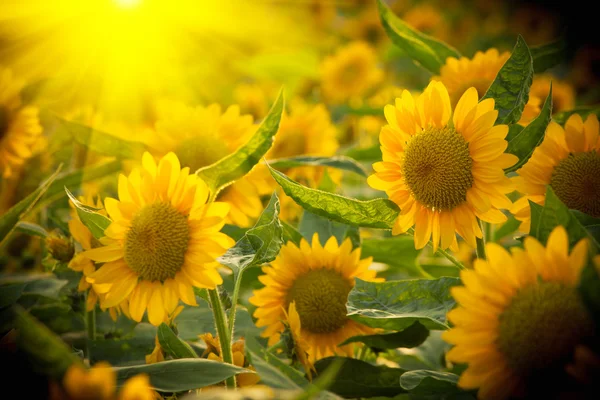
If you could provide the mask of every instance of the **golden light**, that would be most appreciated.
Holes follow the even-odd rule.
[[[117,3],[117,5],[123,8],[133,8],[140,4],[141,2],[141,0],[115,0],[115,3]]]

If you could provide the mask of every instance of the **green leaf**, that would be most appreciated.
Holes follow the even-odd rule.
[[[143,143],[139,142],[128,141],[115,136],[72,121],[56,117],[58,121],[67,132],[69,132],[75,141],[89,149],[99,154],[125,159],[141,159],[146,147]]]
[[[283,229],[283,235],[284,243],[290,241],[296,244],[297,245],[299,245],[303,237],[301,233],[294,227],[288,223],[284,221],[280,221],[282,225]]]
[[[505,172],[513,172],[520,168],[529,160],[535,149],[543,140],[547,127],[551,120],[552,110],[552,85],[551,85],[540,114],[523,129],[508,141],[508,145],[506,152],[517,156],[519,160],[516,164],[506,169]]]
[[[37,224],[23,221],[19,221],[16,225],[15,229],[20,232],[33,236],[38,236],[44,238],[48,237],[48,232],[41,226]]]
[[[280,209],[280,204],[276,193],[273,193],[269,203],[257,221],[253,228],[249,229],[243,237],[232,247],[228,249],[224,255],[217,259],[220,263],[229,267],[235,272],[238,273],[253,266],[259,266],[275,259],[283,243],[283,228],[278,218]]]
[[[324,245],[330,237],[334,236],[337,240],[338,244],[342,243],[349,233],[353,234],[352,230],[357,228],[348,225],[332,221],[328,219],[319,216],[308,211],[305,211],[300,221],[298,229],[302,236],[310,243],[312,242],[312,237],[316,232],[319,236],[319,240],[322,245]]]
[[[541,206],[529,200],[531,211],[531,225],[529,234],[539,240],[542,244],[546,243],[549,236],[552,231],[556,226],[560,225],[564,226],[568,233],[570,247],[574,246],[578,241],[584,238],[589,238],[596,250],[600,248],[598,241],[589,233],[578,219],[568,208],[555,194],[548,184],[544,206]]]
[[[12,231],[20,220],[33,208],[35,204],[43,195],[48,189],[57,176],[60,170],[60,166],[54,173],[33,192],[8,210],[5,214],[0,217],[0,246]]]
[[[521,36],[519,35],[517,42],[510,57],[498,73],[495,79],[481,100],[488,98],[495,98],[495,107],[499,112],[496,124],[512,124],[518,122],[525,106],[529,98],[529,92],[533,77],[533,62],[529,48]]]
[[[93,207],[87,206],[82,203],[65,187],[64,189],[68,196],[75,206],[79,217],[84,225],[89,229],[93,236],[97,239],[104,237],[104,231],[111,224],[111,220],[103,215],[97,212],[99,209]]]
[[[117,386],[123,386],[126,380],[138,374],[146,374],[149,376],[151,385],[155,390],[163,392],[180,392],[217,384],[232,376],[242,373],[254,373],[254,371],[249,370],[226,363],[199,358],[195,359],[182,359],[165,361],[152,364],[121,367],[114,368],[117,374]]]
[[[567,42],[564,37],[563,37],[558,40],[553,42],[538,46],[532,47],[530,49],[533,61],[533,65],[535,73],[540,73],[559,64],[566,58],[567,48]]]
[[[600,244],[600,218],[595,218],[577,210],[570,209],[570,211],[585,228],[594,239]]]
[[[345,155],[355,160],[360,161],[367,161],[382,160],[382,154],[381,149],[379,144],[369,147],[352,147],[348,149],[344,152]]]
[[[284,106],[283,90],[281,90],[271,109],[255,133],[246,144],[242,146],[233,153],[227,156],[213,164],[202,168],[197,171],[196,174],[206,182],[215,197],[223,188],[246,175],[261,159],[266,154],[273,144],[274,137],[278,130]]]
[[[509,216],[507,221],[503,224],[495,231],[493,236],[495,241],[498,241],[503,238],[511,234],[516,231],[519,227],[522,221],[517,220],[513,215]]]
[[[449,45],[432,37],[415,30],[395,15],[387,5],[382,0],[378,0],[379,10],[380,15],[383,26],[388,36],[396,46],[400,48],[417,63],[434,74],[438,74],[441,67],[445,64],[448,57],[460,58],[460,53]]]
[[[344,361],[338,373],[331,383],[327,390],[346,398],[354,398],[382,396],[387,396],[392,397],[405,391],[400,385],[400,377],[406,371],[398,368],[391,368],[383,365],[377,366],[357,359],[337,357],[329,357],[319,360],[314,364],[318,375],[322,374],[331,364],[342,358]]]
[[[444,277],[436,279],[421,279],[383,282],[379,283],[356,279],[356,284],[349,294],[347,305],[348,316],[352,319],[371,327],[400,331],[418,321],[429,329],[443,330],[448,328],[446,314],[454,307],[455,302],[450,293],[450,288],[460,284],[460,279],[452,277]]]
[[[323,191],[306,187],[292,180],[280,172],[269,167],[271,174],[287,195],[306,210],[315,214],[337,222],[353,226],[391,229],[399,212],[398,206],[389,199],[378,199],[367,201],[362,201]]]
[[[198,358],[198,356],[188,343],[179,338],[171,329],[170,327],[163,322],[158,328],[157,335],[161,348],[175,359],[188,358]]]
[[[582,271],[579,282],[578,289],[586,306],[595,322],[597,328],[600,328],[600,271],[594,264],[594,260],[589,260],[587,264]]]
[[[420,345],[426,340],[429,335],[429,331],[427,328],[417,321],[407,328],[401,331],[393,333],[358,336],[354,336],[349,338],[339,345],[343,345],[356,342],[365,344],[376,352],[388,349],[407,348],[412,348]]]
[[[272,168],[279,169],[283,169],[306,166],[325,167],[331,167],[352,172],[366,177],[367,173],[361,165],[351,158],[346,156],[319,157],[315,156],[296,156],[298,157],[293,157],[269,160],[269,164]]]
[[[373,257],[373,261],[386,264],[396,268],[405,268],[417,274],[422,274],[417,263],[417,260],[422,250],[415,249],[413,236],[407,235],[399,235],[387,238],[365,238],[362,243],[362,257]]]
[[[307,380],[302,373],[273,355],[267,351],[264,347],[260,345],[255,337],[251,336],[246,338],[246,349],[250,356],[252,365],[256,370],[260,377],[262,383],[270,387],[280,389],[298,389],[308,384]]]
[[[459,376],[454,373],[425,370],[406,371],[400,378],[400,385],[408,391],[415,394],[428,395],[447,395],[462,392],[457,387]]]
[[[101,361],[106,361],[115,366],[137,365],[145,362],[145,356],[151,353],[155,345],[154,335],[151,337],[139,337],[137,335],[131,338],[122,339],[118,338],[104,339],[100,339],[89,341],[90,358],[92,364]]]
[[[600,118],[600,107],[582,107],[571,110],[559,112],[553,115],[553,121],[559,123],[560,125],[564,125],[572,114],[578,114],[585,120],[589,114],[594,114]]]

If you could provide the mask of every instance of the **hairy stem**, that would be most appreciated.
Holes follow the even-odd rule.
[[[226,316],[217,290],[208,290],[209,298],[213,313],[217,333],[221,349],[221,355],[224,362],[233,365],[233,360],[231,342]],[[230,377],[226,379],[226,387],[232,389],[236,387],[235,377]]]

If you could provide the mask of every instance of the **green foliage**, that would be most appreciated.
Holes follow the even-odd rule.
[[[32,223],[23,221],[19,221],[16,225],[15,229],[20,232],[30,235],[34,236],[38,236],[44,238],[48,236],[48,232],[41,226],[37,224]]]
[[[7,237],[13,230],[18,222],[31,210],[47,190],[58,175],[60,168],[44,182],[33,192],[8,210],[5,214],[0,217],[0,246]]]
[[[167,324],[163,323],[158,328],[157,335],[161,348],[168,354],[175,359],[186,358],[198,358],[198,356],[188,343],[179,338]]]
[[[58,299],[61,289],[67,284],[67,280],[58,279],[52,274],[32,274],[30,275],[13,275],[3,276],[0,280],[0,308],[15,304],[23,296],[31,298],[34,297],[44,297],[48,299]],[[21,305],[26,306],[26,304]]]
[[[415,249],[413,237],[409,235],[400,235],[386,238],[367,238],[362,241],[362,257],[373,257],[373,261],[383,263],[398,269],[404,269],[416,275],[421,275],[422,272],[418,264],[417,260],[422,250]]]
[[[371,327],[401,331],[418,321],[429,329],[445,330],[449,327],[445,314],[454,307],[455,302],[450,293],[450,288],[460,284],[460,279],[452,277],[443,277],[438,279],[421,279],[381,282],[368,282],[356,278],[356,284],[349,294],[347,304],[348,316],[352,319]]]
[[[481,100],[488,98],[494,98],[495,102],[495,108],[499,112],[496,124],[512,124],[518,121],[529,98],[529,92],[533,77],[533,61],[529,48],[520,35],[510,57],[498,73],[495,79]]]
[[[559,64],[566,58],[567,48],[567,42],[564,37],[563,37],[555,41],[543,45],[532,47],[530,49],[533,61],[533,65],[535,73],[540,73]]]
[[[510,138],[506,152],[516,155],[519,159],[516,164],[506,169],[505,172],[513,172],[520,168],[529,160],[535,149],[543,140],[547,127],[551,120],[552,110],[552,85],[546,98],[540,114],[523,129],[517,134]]]
[[[354,336],[349,338],[339,345],[342,345],[357,342],[363,343],[376,352],[380,352],[387,349],[407,348],[411,348],[419,346],[426,340],[429,335],[429,330],[419,322],[417,321],[404,330],[393,333],[378,334],[358,336]]]
[[[359,175],[366,177],[367,173],[363,167],[352,158],[344,156],[320,157],[316,156],[296,156],[298,157],[293,157],[270,160],[269,164],[272,168],[279,169],[284,169],[296,167],[310,166],[313,167],[330,167],[353,172]]]
[[[100,209],[82,204],[66,187],[64,189],[70,199],[76,208],[77,213],[82,223],[89,229],[93,236],[97,239],[104,237],[104,231],[111,224],[111,220],[98,212]]]
[[[450,46],[432,37],[415,30],[395,15],[387,5],[382,0],[378,0],[379,10],[382,23],[387,34],[394,44],[400,48],[417,63],[434,74],[438,74],[441,68],[445,63],[448,57],[460,58],[460,53]]]
[[[117,374],[117,386],[123,386],[126,380],[138,374],[146,374],[149,376],[151,385],[155,390],[163,392],[178,392],[196,389],[216,384],[223,381],[228,378],[241,373],[253,373],[253,371],[225,363],[201,358],[189,359],[170,360],[152,364],[120,367],[114,368]]]
[[[405,389],[411,393],[421,395],[448,395],[461,392],[461,390],[456,387],[459,377],[458,375],[448,372],[444,372],[424,370],[415,370],[405,372],[400,378],[400,385]]]
[[[305,211],[299,224],[298,229],[302,236],[310,243],[314,233],[318,233],[320,242],[323,246],[331,236],[335,236],[339,245],[349,236],[353,242],[353,247],[357,247],[360,246],[360,242],[356,243],[357,240],[360,241],[360,237],[356,238],[355,231],[357,228],[344,224],[332,221],[328,219],[319,216],[308,211]]]
[[[521,222],[512,216],[509,216],[508,220],[503,224],[493,233],[493,237],[495,241],[497,241],[511,234],[517,230],[520,226]]]
[[[246,348],[251,359],[251,363],[254,367],[261,378],[261,382],[273,388],[282,389],[298,389],[307,385],[308,382],[302,373],[281,360],[268,351],[262,346],[258,342],[256,338],[251,336],[246,338]]]
[[[209,187],[213,196],[217,195],[219,191],[230,184],[246,175],[261,159],[266,154],[273,144],[275,134],[277,133],[284,107],[283,89],[281,90],[271,109],[255,133],[248,142],[239,148],[233,153],[227,156],[213,164],[202,168],[197,171],[197,175],[205,181]]]
[[[581,294],[582,298],[595,322],[597,329],[600,327],[600,267],[594,266],[594,262],[591,258],[584,268],[581,274],[578,286],[579,293]]]
[[[391,229],[399,212],[398,206],[389,199],[378,199],[367,201],[358,200],[306,187],[292,180],[280,172],[270,168],[271,174],[287,195],[291,197],[294,201],[305,209],[315,214],[329,219],[333,221],[353,226]]]
[[[178,335],[182,340],[191,341],[198,340],[198,334],[203,333],[211,333],[216,336],[215,326],[212,312],[207,303],[203,299],[198,299],[199,307],[185,307],[183,311],[175,318],[175,323],[178,331]],[[246,337],[260,333],[260,329],[256,327],[250,315],[246,309],[239,304],[236,309],[236,323],[235,338]]]
[[[352,147],[346,150],[344,154],[349,157],[359,161],[367,161],[382,160],[382,153],[379,145],[374,145],[369,147]]]
[[[585,120],[589,115],[594,114],[600,118],[600,107],[582,107],[571,110],[555,113],[552,118],[554,122],[564,125],[571,115],[578,114]]]
[[[283,229],[283,235],[284,243],[287,243],[289,240],[297,245],[299,245],[303,237],[301,233],[294,227],[288,223],[284,221],[280,221],[282,225]]]

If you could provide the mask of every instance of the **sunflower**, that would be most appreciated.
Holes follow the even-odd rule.
[[[593,114],[589,115],[584,123],[580,115],[574,114],[567,120],[564,129],[558,124],[550,121],[542,144],[535,149],[531,157],[524,166],[517,171],[518,176],[513,179],[519,191],[525,196],[516,201],[511,209],[516,219],[522,221],[520,229],[529,232],[531,217],[529,201],[544,205],[547,184],[551,187],[556,195],[568,208],[577,210],[594,217],[600,217],[600,156],[599,125],[597,116]]]
[[[186,167],[182,169],[175,153],[169,153],[160,160],[158,166],[150,153],[144,153],[142,160],[143,169],[134,169],[128,177],[120,174],[118,185],[119,200],[106,198],[104,204],[112,221],[101,241],[104,246],[92,249],[83,253],[86,257],[104,264],[88,278],[98,293],[106,294],[100,305],[111,308],[129,299],[129,311],[132,319],[139,322],[147,308],[149,321],[154,325],[158,325],[167,319],[175,310],[180,299],[188,305],[196,305],[193,287],[213,289],[223,281],[216,269],[218,263],[214,260],[233,244],[233,240],[221,232],[230,205],[221,202],[207,203],[209,195],[207,185]]]
[[[491,398],[498,399],[507,398],[512,394],[530,390],[536,384],[535,380],[550,379],[552,372],[563,371],[576,346],[593,334],[593,322],[584,305],[577,290],[580,273],[587,259],[587,241],[580,240],[569,255],[567,232],[561,225],[550,233],[546,249],[534,237],[527,237],[524,242],[524,249],[513,248],[511,254],[499,245],[491,243],[486,245],[487,261],[476,259],[474,270],[461,270],[461,277],[464,287],[454,287],[451,292],[459,306],[448,313],[448,319],[454,324],[453,328],[443,333],[443,339],[456,346],[447,353],[447,359],[453,362],[469,364],[457,383],[464,389],[479,389],[479,397],[483,399]]]
[[[218,337],[213,337],[211,333],[207,333],[198,336],[206,343],[207,348],[202,356],[214,361],[218,361],[223,362],[221,354],[220,343]],[[255,371],[254,367],[248,364],[248,361],[245,355],[245,343],[244,339],[239,339],[232,344],[233,361],[234,365]],[[235,376],[237,387],[247,387],[257,384],[260,378],[256,373],[242,373]]]
[[[550,86],[552,83],[552,112],[555,113],[567,110],[572,110],[575,106],[575,91],[572,85],[565,81],[556,78],[548,74],[545,74],[534,77],[530,90],[530,96],[534,96],[540,99],[545,99],[549,92]]]
[[[38,108],[31,106],[22,106],[21,102],[20,93],[24,86],[24,82],[15,77],[10,69],[0,67],[0,172],[4,178],[10,178],[22,166],[25,161],[33,155],[32,149],[36,142],[41,137],[42,129],[38,117]]]
[[[359,40],[363,40],[371,44],[376,46],[385,41],[387,37],[384,29],[383,29],[377,8],[373,7],[364,10],[357,15],[350,18],[347,18],[342,28],[345,36],[351,39]]]
[[[147,142],[155,156],[162,156],[168,152],[174,152],[181,162],[182,166],[187,167],[193,172],[216,162],[232,153],[248,141],[256,129],[251,115],[241,115],[239,106],[230,106],[223,112],[219,104],[213,104],[207,107],[190,107],[178,102],[162,102],[158,108],[158,119],[155,125],[155,132],[147,137]],[[256,173],[249,175],[229,186],[219,193],[218,200],[225,202],[230,205],[230,213],[227,217],[227,222],[246,227],[251,225],[254,220],[259,216],[262,209],[261,194],[253,178]]]
[[[409,8],[403,15],[402,18],[406,23],[415,29],[426,34],[445,41],[449,35],[449,25],[447,20],[438,8],[430,4],[419,4]]]
[[[382,70],[378,68],[377,54],[373,48],[365,42],[361,41],[355,41],[338,50],[335,54],[328,57],[323,61],[321,68],[322,89],[325,97],[334,103],[343,103],[353,98],[363,96],[383,79],[383,74]]]
[[[508,132],[508,125],[494,125],[498,114],[494,107],[494,99],[487,99],[479,103],[476,88],[470,88],[464,93],[455,109],[452,121],[449,95],[444,85],[434,80],[416,100],[406,90],[394,105],[387,105],[384,110],[388,124],[381,129],[380,140],[384,160],[373,165],[376,173],[368,178],[370,187],[384,191],[402,209],[392,231],[393,235],[405,232],[415,225],[415,245],[417,249],[423,248],[432,237],[434,251],[440,243],[443,249],[450,247],[458,251],[456,232],[471,246],[476,246],[476,237],[483,237],[477,219],[493,223],[505,222],[506,216],[498,209],[509,208],[512,204],[505,194],[513,190],[510,180],[504,176],[503,169],[512,165],[518,160],[516,156],[503,153],[507,146],[505,139]]]
[[[266,275],[258,278],[266,287],[255,291],[249,302],[257,307],[254,316],[258,327],[267,327],[262,333],[263,337],[269,337],[269,345],[277,344],[284,329],[285,311],[294,301],[301,325],[301,334],[308,346],[307,351],[311,362],[331,355],[340,354],[353,355],[354,345],[337,346],[351,336],[373,333],[372,329],[347,318],[346,303],[348,294],[354,285],[354,278],[370,281],[382,280],[375,278],[376,272],[369,269],[372,258],[360,259],[360,249],[352,249],[351,241],[347,239],[339,246],[335,237],[331,237],[324,246],[320,245],[318,234],[314,233],[311,246],[306,240],[302,240],[299,247],[290,242],[283,246],[277,258],[267,267],[262,268]]]

